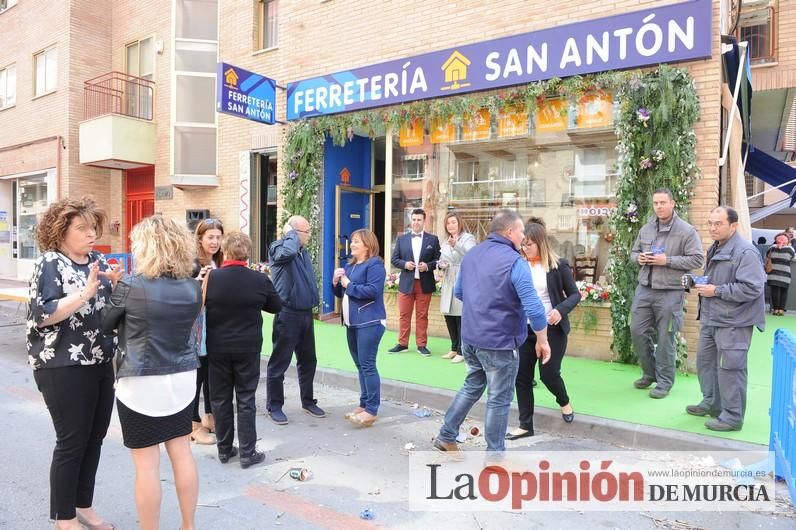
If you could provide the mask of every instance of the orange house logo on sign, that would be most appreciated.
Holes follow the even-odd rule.
[[[350,183],[351,172],[345,167],[340,171],[340,183],[343,185],[349,185]]]
[[[237,90],[238,75],[233,68],[228,68],[224,75],[226,84],[228,88]]]

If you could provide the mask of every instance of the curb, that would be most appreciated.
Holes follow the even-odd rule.
[[[764,445],[672,430],[577,413],[575,422],[568,424],[563,422],[557,410],[537,407],[534,414],[534,424],[537,431],[551,433],[562,436],[588,438],[634,450],[679,451],[767,451],[768,447]],[[452,391],[387,379],[381,379],[381,398],[419,404],[424,407],[445,412],[456,393]],[[317,368],[315,381],[321,384],[359,392],[359,381],[356,374],[328,368]],[[480,399],[467,416],[483,422],[485,411],[485,399]],[[293,379],[297,378],[295,366],[291,365],[286,375]],[[263,374],[268,357],[264,357]],[[512,411],[516,412],[516,403],[512,403]]]

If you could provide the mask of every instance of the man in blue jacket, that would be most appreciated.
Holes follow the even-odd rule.
[[[487,239],[467,253],[463,260],[454,293],[463,302],[462,325],[462,352],[469,370],[463,385],[450,406],[439,434],[433,443],[435,449],[446,452],[455,459],[463,458],[455,440],[462,422],[488,386],[489,390],[486,409],[485,436],[488,451],[500,454],[505,450],[505,436],[519,362],[518,349],[526,340],[528,323],[537,335],[536,353],[544,365],[549,359],[551,352],[547,337],[547,320],[545,310],[535,290],[529,267],[518,252],[525,235],[522,217],[514,211],[502,210],[492,220]]]
[[[440,257],[441,249],[438,237],[424,231],[426,212],[418,207],[411,212],[411,231],[398,237],[391,258],[391,265],[400,269],[398,303],[400,318],[398,344],[387,351],[391,353],[398,353],[408,350],[412,315],[416,307],[415,321],[417,350],[423,357],[430,357],[431,353],[427,347],[428,313],[432,295],[436,289],[436,283],[433,272]]]
[[[319,294],[310,256],[305,247],[309,241],[311,232],[309,222],[302,216],[291,216],[284,228],[284,238],[273,242],[269,249],[269,259],[273,283],[282,302],[282,310],[274,319],[272,336],[273,344],[272,353],[267,366],[266,391],[267,389],[266,406],[270,417],[275,424],[283,425],[289,422],[282,409],[284,402],[284,375],[295,351],[302,409],[315,418],[325,418],[325,412],[317,405],[313,395],[313,385],[317,362],[315,346],[313,310],[319,303]]]

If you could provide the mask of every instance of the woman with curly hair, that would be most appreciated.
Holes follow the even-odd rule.
[[[101,332],[101,310],[108,304],[113,284],[119,279],[121,272],[112,270],[103,255],[92,249],[104,230],[106,215],[91,198],[85,197],[77,200],[66,198],[50,205],[37,225],[37,242],[42,254],[36,262],[30,286],[30,300],[27,315],[26,345],[35,380],[51,416],[56,434],[56,441],[50,472],[50,515],[57,529],[82,529],[81,524],[93,529],[111,530],[113,525],[104,521],[93,509],[95,478],[103,442],[111,417],[114,397],[112,361],[115,338]]]
[[[131,238],[135,267],[134,274],[121,279],[116,286],[103,316],[103,328],[107,333],[117,329],[120,357],[117,375],[117,408],[125,446],[130,448],[136,471],[135,493],[140,529],[158,529],[161,498],[160,463],[160,443],[164,443],[173,471],[183,530],[192,530],[198,494],[197,470],[190,446],[191,424],[196,384],[196,370],[199,366],[196,343],[192,331],[202,303],[201,286],[191,277],[195,249],[189,231],[172,220],[156,214],[140,222],[132,231]]]

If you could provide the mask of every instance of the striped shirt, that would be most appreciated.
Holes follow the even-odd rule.
[[[772,265],[771,272],[768,273],[768,283],[780,287],[788,287],[791,281],[791,262],[796,259],[796,253],[790,245],[779,248],[774,246],[769,249],[767,255],[771,260]]]

